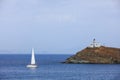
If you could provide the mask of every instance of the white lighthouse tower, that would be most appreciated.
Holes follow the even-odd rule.
[[[89,44],[91,45],[87,47],[91,48],[100,47],[101,45],[97,42],[96,41],[94,38],[92,44]]]

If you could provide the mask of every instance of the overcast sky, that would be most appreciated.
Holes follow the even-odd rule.
[[[82,49],[86,47],[92,42],[93,38],[94,38],[103,45],[114,47],[120,47],[120,2],[119,0],[0,0],[0,53],[10,52],[21,53],[28,53],[30,52],[32,47],[35,48],[35,51],[42,54],[47,53],[54,53],[59,54],[57,53],[65,54],[63,53],[69,54],[73,54]]]

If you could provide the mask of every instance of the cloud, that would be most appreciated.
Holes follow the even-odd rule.
[[[34,19],[39,22],[40,21],[41,22],[45,22],[49,23],[50,22],[55,22],[53,23],[57,22],[60,23],[64,22],[62,23],[70,22],[74,22],[75,20],[75,16],[70,14],[46,14],[42,15],[39,15],[35,16],[35,18]]]

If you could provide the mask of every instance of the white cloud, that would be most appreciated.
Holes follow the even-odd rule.
[[[46,23],[52,22],[56,22],[60,23],[64,22],[62,23],[70,22],[74,22],[75,18],[75,16],[70,14],[46,14],[44,15],[39,15],[35,16],[35,20],[39,22],[39,21],[42,22],[48,22]]]

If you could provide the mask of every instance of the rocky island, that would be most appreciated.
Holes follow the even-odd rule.
[[[95,39],[94,39],[92,44],[84,49],[78,52],[77,53],[66,60],[65,63],[86,63],[101,64],[115,64],[113,63],[118,64],[120,63],[120,48],[107,47],[99,45],[99,44],[95,42]]]

